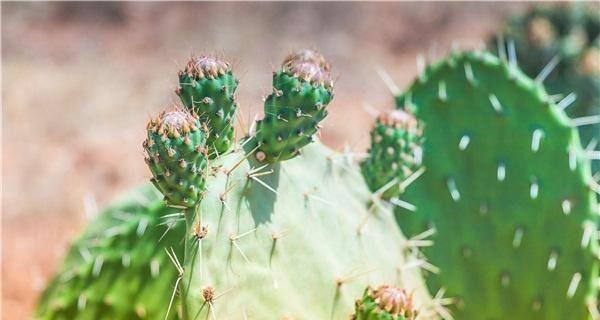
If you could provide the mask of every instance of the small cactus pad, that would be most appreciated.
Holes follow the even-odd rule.
[[[164,112],[156,119],[150,121],[147,128],[148,136],[143,145],[147,155],[146,161],[153,175],[151,180],[158,190],[162,192],[169,204],[177,206],[192,207],[199,201],[204,190],[204,177],[207,164],[206,153],[206,130],[202,126],[198,117],[184,109],[177,109],[169,112]]]
[[[176,210],[166,206],[152,186],[148,185],[129,194],[126,198],[111,205],[92,221],[81,237],[74,242],[59,272],[50,282],[41,297],[35,313],[35,318],[45,320],[132,319],[165,319],[173,284],[176,280],[178,273],[166,254],[165,249],[173,248],[178,255],[183,255],[183,248],[180,244],[185,232],[185,224],[165,219],[164,216],[175,214]],[[177,312],[172,312],[167,319],[176,319]]]
[[[412,296],[403,289],[387,285],[383,285],[374,290],[370,286],[365,290],[362,299],[357,300],[355,304],[355,313],[351,319],[354,320],[412,320],[416,319],[417,313],[413,305]]]
[[[422,145],[422,127],[415,117],[406,110],[395,110],[379,116],[371,133],[371,146],[368,152],[368,157],[361,164],[362,173],[372,192],[383,191],[382,198],[386,200],[399,196],[403,191],[402,182],[417,170],[421,163]]]
[[[325,107],[331,100],[333,96],[333,83],[329,71],[324,68],[329,68],[325,61],[321,61],[322,57],[316,53],[309,59],[306,54],[299,54],[289,56],[284,63],[281,71],[275,73],[273,79],[273,92],[267,97],[264,107],[264,118],[258,122],[255,139],[259,147],[255,155],[259,161],[273,162],[287,160],[297,155],[300,149],[314,140],[313,136],[319,130],[319,123],[327,114]]]
[[[193,257],[184,268],[190,271],[181,283],[191,283],[187,299],[187,315],[198,315],[197,319],[210,319],[213,311],[217,319],[233,319],[246,317],[252,319],[344,319],[352,313],[354,299],[361,295],[368,283],[387,283],[401,280],[411,292],[416,292],[415,302],[420,306],[428,301],[416,269],[405,268],[405,243],[391,214],[377,214],[370,212],[364,205],[372,195],[363,181],[357,168],[344,157],[316,142],[305,147],[301,155],[287,161],[270,164],[261,164],[241,150],[229,153],[210,163],[212,167],[221,168],[207,178],[208,188],[188,233],[195,245],[191,245],[186,257]],[[196,230],[209,230],[198,238]]]
[[[423,163],[427,170],[403,195],[403,199],[417,207],[415,213],[396,207],[396,217],[400,227],[409,236],[420,234],[427,230],[434,230],[433,245],[422,250],[429,262],[439,268],[439,273],[427,275],[427,281],[432,294],[444,287],[447,296],[457,301],[452,307],[456,319],[466,320],[493,319],[563,319],[586,320],[596,301],[598,286],[598,202],[590,187],[592,180],[590,165],[571,121],[558,106],[554,104],[540,83],[529,78],[515,66],[485,52],[456,53],[426,68],[400,100],[425,125]]]
[[[238,82],[234,77],[229,63],[212,56],[202,56],[198,57],[192,56],[185,68],[179,74],[179,86],[177,92],[183,104],[191,111],[198,114],[202,123],[207,123],[210,130],[207,143],[210,159],[229,150],[234,141],[234,129],[235,113],[237,106],[234,95]]]

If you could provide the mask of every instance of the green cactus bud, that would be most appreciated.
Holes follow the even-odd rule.
[[[413,306],[412,296],[403,289],[387,285],[383,285],[375,289],[369,287],[365,290],[362,299],[357,300],[355,304],[355,314],[350,318],[353,320],[413,320],[417,318],[417,313]]]
[[[179,72],[179,87],[176,91],[184,105],[190,110],[198,115],[202,123],[207,123],[210,132],[207,141],[209,155],[211,159],[229,150],[234,141],[234,129],[235,113],[237,106],[234,95],[238,82],[233,75],[230,64],[215,57],[206,56],[196,57],[192,56],[184,70]]]
[[[206,143],[207,135],[198,117],[184,109],[176,109],[169,112],[164,112],[156,119],[150,121],[147,128],[148,136],[143,145],[147,155],[146,161],[153,175],[152,182],[161,193],[165,196],[165,200],[172,206],[193,207],[201,198],[204,190],[205,170],[207,166],[207,158]]]
[[[300,149],[314,140],[313,136],[319,130],[319,123],[327,114],[325,107],[331,100],[333,96],[333,83],[329,71],[319,66],[327,63],[316,64],[311,61],[297,60],[307,56],[299,54],[293,58],[288,58],[284,64],[281,71],[275,73],[273,79],[273,93],[267,97],[264,107],[265,117],[257,123],[256,142],[259,146],[256,157],[259,161],[273,162],[287,160],[297,155]]]
[[[375,126],[371,132],[371,146],[368,152],[368,157],[361,164],[362,173],[368,185],[372,192],[382,191],[381,197],[386,200],[399,196],[404,191],[401,183],[417,170],[421,164],[422,144],[422,126],[412,114],[403,110],[395,110],[380,116],[376,121]]]

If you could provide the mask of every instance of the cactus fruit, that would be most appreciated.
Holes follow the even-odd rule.
[[[210,158],[214,158],[230,149],[234,142],[234,129],[235,113],[237,106],[234,95],[238,82],[234,77],[229,63],[212,56],[192,56],[184,70],[179,72],[179,86],[176,92],[185,106],[192,112],[198,114],[201,122],[206,123],[210,129],[207,144]]]
[[[368,152],[368,157],[361,164],[361,169],[366,181],[372,192],[382,192],[382,199],[389,200],[394,197],[398,197],[403,191],[403,182],[421,166],[422,125],[412,114],[404,110],[396,110],[379,116],[371,133],[372,145]]]
[[[414,320],[417,316],[417,312],[413,307],[412,296],[406,290],[387,285],[383,285],[375,289],[369,287],[365,290],[362,299],[355,301],[355,314],[350,318],[353,320]]]
[[[95,219],[80,238],[74,242],[60,271],[50,282],[41,297],[35,313],[36,319],[60,320],[73,319],[164,319],[166,314],[166,304],[169,300],[178,271],[174,268],[164,249],[173,248],[176,254],[183,254],[181,243],[185,230],[185,225],[167,218],[178,211],[165,207],[153,187],[148,185],[139,189],[122,200],[110,206]],[[176,319],[177,314],[173,313],[166,319]]]
[[[585,320],[595,308],[599,277],[598,220],[598,202],[590,187],[594,182],[590,172],[590,162],[581,146],[573,123],[552,100],[540,83],[529,78],[514,64],[510,64],[486,52],[455,53],[447,59],[429,66],[403,95],[396,100],[425,124],[423,161],[426,171],[403,195],[403,199],[415,205],[415,213],[398,207],[395,212],[399,227],[408,235],[418,234],[426,230],[434,230],[433,245],[422,250],[428,261],[439,268],[439,274],[427,276],[427,284],[433,292],[444,287],[448,296],[457,299],[452,309],[457,319],[564,319]]]
[[[273,92],[267,98],[264,105],[264,119],[258,122],[254,143],[259,148],[255,155],[258,161],[270,163],[290,159],[298,154],[301,148],[312,142],[319,128],[319,123],[327,114],[326,107],[333,97],[333,84],[330,72],[330,66],[318,52],[304,50],[289,56],[284,62],[280,71],[273,74]]]
[[[148,138],[144,141],[143,146],[147,154],[146,161],[153,175],[152,182],[165,197],[168,203],[173,206],[192,207],[197,204],[201,197],[205,187],[204,182],[205,171],[207,166],[206,133],[198,117],[183,109],[176,109],[169,112],[163,112],[157,119],[151,120],[148,124]]]
[[[490,41],[492,46],[504,46],[502,39],[508,40],[513,47],[515,56],[524,72],[532,78],[539,75],[549,61],[556,57],[560,62],[555,66],[555,70],[544,80],[545,87],[550,94],[556,94],[565,99],[560,104],[571,117],[581,117],[600,113],[600,17],[597,4],[580,2],[567,4],[548,6],[535,6],[526,14],[509,19],[502,35]],[[600,124],[584,126],[580,128],[580,133],[583,143],[593,138],[597,138],[600,131]],[[595,170],[600,169],[600,164],[593,164]]]

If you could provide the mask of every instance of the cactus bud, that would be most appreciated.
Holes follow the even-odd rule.
[[[256,160],[270,162],[287,160],[299,154],[299,149],[313,141],[313,135],[317,132],[318,124],[327,114],[325,107],[331,100],[333,96],[333,82],[329,70],[329,66],[320,54],[307,51],[303,53],[292,54],[282,63],[282,69],[274,74],[273,79],[274,90],[265,101],[265,118],[257,123],[256,143],[260,146],[256,154]]]
[[[401,188],[401,182],[418,169],[421,164],[422,144],[422,125],[410,112],[402,110],[395,110],[379,116],[371,133],[371,146],[368,152],[368,158],[361,163],[362,173],[370,189],[375,193],[396,178],[397,183],[383,191],[381,198],[388,200],[399,195],[403,192]]]
[[[161,113],[159,117],[149,122],[147,139],[143,144],[147,156],[146,161],[153,175],[152,182],[170,204],[175,206],[192,207],[201,199],[204,188],[204,170],[207,165],[207,156],[205,152],[196,152],[203,149],[206,144],[207,134],[201,127],[200,121],[197,116],[184,109],[174,109],[176,110]]]
[[[207,142],[210,158],[214,158],[230,149],[234,141],[234,131],[233,124],[237,105],[235,101],[234,93],[237,87],[237,81],[234,77],[229,63],[212,56],[202,56],[198,57],[192,56],[183,70],[179,72],[179,87],[176,91],[185,107],[199,115],[200,122],[207,123],[210,130]]]
[[[355,313],[352,317],[353,320],[382,320],[386,319],[395,320],[412,320],[416,319],[417,313],[413,306],[412,296],[403,289],[387,285],[383,285],[374,290],[370,287],[366,289],[362,299],[356,301],[355,306]]]

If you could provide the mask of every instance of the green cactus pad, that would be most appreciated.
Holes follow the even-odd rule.
[[[416,319],[417,313],[413,308],[412,296],[403,289],[387,285],[383,285],[375,289],[368,287],[364,293],[362,299],[356,301],[355,306],[355,312],[350,320],[412,320]]]
[[[381,196],[385,201],[398,196],[404,191],[401,183],[417,170],[421,163],[422,129],[420,124],[412,114],[403,110],[396,110],[379,116],[371,133],[371,146],[368,152],[368,157],[361,164],[362,173],[372,192],[384,191]]]
[[[412,292],[416,292],[416,301],[421,307],[427,301],[414,268],[405,267],[405,242],[395,225],[393,216],[389,211],[369,212],[365,207],[371,196],[359,172],[343,155],[334,153],[319,143],[313,143],[305,148],[302,154],[294,159],[265,166],[243,152],[233,152],[210,164],[221,169],[207,180],[208,189],[198,211],[198,216],[189,229],[208,230],[202,238],[191,234],[187,240],[195,242],[186,256],[195,257],[184,268],[190,271],[183,283],[191,283],[187,296],[186,314],[193,319],[204,319],[213,312],[217,319],[285,319],[345,319],[351,314],[354,300],[368,284],[401,281]]]
[[[154,188],[148,185],[109,207],[94,220],[80,238],[74,242],[60,271],[50,282],[42,295],[35,313],[35,318],[50,320],[117,319],[164,319],[171,295],[178,273],[164,250],[173,247],[177,254],[183,254],[181,240],[184,236],[185,226],[183,222],[171,225],[162,216],[176,213],[176,210],[165,207]],[[167,319],[174,319],[177,313],[173,312]],[[168,227],[173,228],[165,234]]]
[[[202,123],[207,123],[210,130],[207,142],[210,158],[214,158],[230,149],[234,141],[234,129],[235,113],[237,106],[234,95],[238,82],[233,75],[229,64],[215,57],[202,56],[200,57],[192,57],[184,70],[179,73],[179,87],[176,92],[185,106],[190,110],[198,114]]]
[[[531,77],[536,77],[553,58],[559,58],[558,63],[554,69],[544,81],[545,87],[550,94],[557,94],[557,102],[571,93],[575,94],[563,101],[566,112],[572,117],[580,117],[600,114],[600,14],[596,3],[577,2],[568,4],[548,5],[541,5],[535,6],[525,14],[512,17],[506,24],[502,37],[509,44],[514,43],[515,57],[523,71]],[[580,128],[581,141],[585,144],[593,138],[599,139],[600,124],[584,126]],[[499,42],[501,45],[500,52],[507,49],[512,50],[509,45],[502,43],[502,39],[494,38],[490,42],[491,47],[497,48]],[[593,163],[595,171],[600,169],[600,163]]]
[[[186,110],[175,110],[168,112],[163,112],[157,119],[149,121],[148,128],[148,137],[143,145],[147,155],[146,161],[153,175],[152,182],[163,194],[170,205],[186,207],[193,207],[201,199],[204,188],[204,178],[207,165],[206,147],[206,133],[197,117]]]
[[[457,298],[453,309],[456,319],[565,319],[584,320],[595,303],[598,286],[598,244],[596,240],[598,221],[598,203],[589,186],[591,182],[590,163],[581,147],[577,133],[566,116],[550,99],[541,85],[525,75],[518,69],[487,53],[457,53],[446,60],[430,65],[400,100],[425,124],[424,163],[426,171],[404,195],[403,199],[415,205],[416,213],[397,208],[396,217],[401,229],[409,236],[431,228],[435,229],[434,245],[422,250],[431,263],[440,268],[438,275],[428,275],[427,282],[431,293],[445,287],[447,296]]]
[[[273,93],[268,96],[265,102],[264,109],[265,114],[263,119],[258,122],[255,140],[259,147],[256,153],[256,159],[270,163],[289,159],[297,155],[301,148],[313,141],[313,135],[317,133],[320,121],[324,119],[327,114],[325,107],[331,100],[333,96],[333,85],[329,71],[325,70],[321,66],[310,61],[287,59],[282,69],[274,74],[273,81]]]

